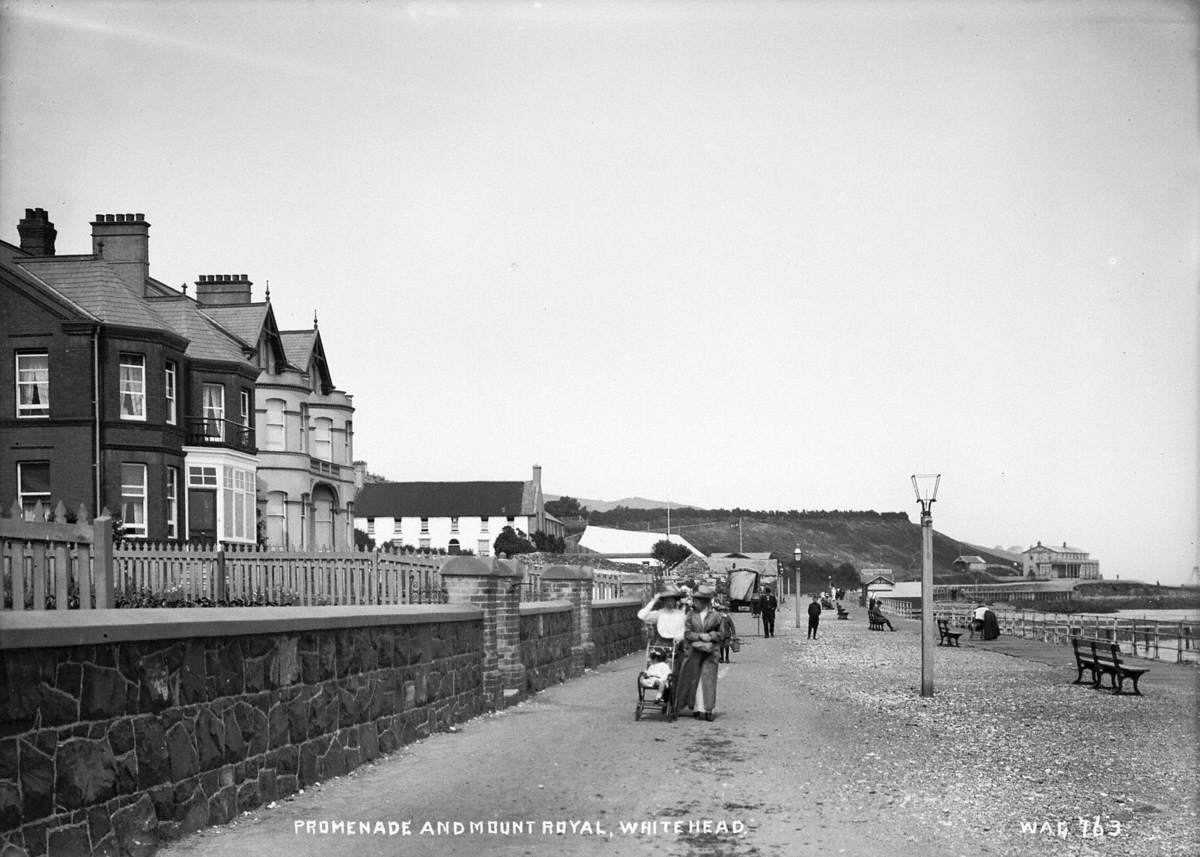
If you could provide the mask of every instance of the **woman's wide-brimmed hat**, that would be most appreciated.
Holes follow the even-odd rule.
[[[705,599],[710,601],[714,599],[716,593],[714,588],[710,586],[700,586],[692,595],[692,599]]]
[[[659,598],[680,598],[683,596],[683,592],[676,586],[672,584],[667,584],[659,594]]]

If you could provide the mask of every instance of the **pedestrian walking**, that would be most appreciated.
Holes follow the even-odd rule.
[[[808,608],[808,620],[807,639],[816,639],[822,608],[818,600],[818,596],[814,594]]]
[[[763,637],[768,638],[775,636],[775,619],[778,606],[778,601],[776,597],[772,592],[771,587],[763,587],[763,592],[760,598],[760,608],[763,626]]]
[[[676,704],[678,709],[691,708],[694,717],[712,721],[715,707],[719,652],[723,638],[723,621],[715,610],[711,609],[714,591],[711,587],[700,586],[693,594],[693,610],[687,615],[685,637],[686,656],[680,671]]]
[[[719,662],[726,663],[730,662],[730,656],[737,634],[735,625],[728,611],[728,605],[722,601],[717,601],[714,606],[721,617],[723,622],[722,631],[723,638],[720,645],[720,655]]]

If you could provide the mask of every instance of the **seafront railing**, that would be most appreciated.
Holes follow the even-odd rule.
[[[1081,613],[1062,614],[1020,610],[994,609],[1001,634],[1065,645],[1074,637],[1120,644],[1126,653],[1132,656],[1178,663],[1200,663],[1200,621],[1184,620],[1160,620],[1136,617],[1120,617]],[[935,604],[935,614],[960,627],[967,627],[972,615],[971,608],[958,604],[940,602]]]

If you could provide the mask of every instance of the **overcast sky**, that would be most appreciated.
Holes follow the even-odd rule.
[[[711,507],[905,510],[918,519],[909,474],[943,473],[933,524],[941,532],[988,547],[1066,542],[1093,553],[1105,575],[1183,582],[1197,562],[1198,344],[1197,21],[1190,4],[1170,2],[390,3],[76,2],[0,4],[0,236],[14,244],[24,207],[45,207],[59,230],[59,253],[89,252],[93,214],[143,211],[151,223],[151,275],[174,286],[208,273],[248,273],[260,300],[266,281],[282,328],[308,327],[316,311],[335,383],[355,397],[356,456],[393,480],[523,479],[540,463],[547,492],[602,499],[639,495]]]

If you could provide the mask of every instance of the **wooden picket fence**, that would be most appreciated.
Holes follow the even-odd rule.
[[[106,609],[114,607],[112,521],[107,508],[93,521],[89,520],[87,509],[81,504],[73,520],[61,500],[51,512],[39,502],[27,514],[18,501],[14,502],[7,517],[0,517],[0,609],[17,611],[55,609]]]
[[[124,541],[114,551],[117,590],[135,597],[140,593],[152,594],[163,600],[197,603],[285,605],[373,605],[443,603],[446,597],[439,572],[450,557],[399,553],[377,550],[297,552],[270,550],[252,545],[203,546],[192,544],[159,544]]]
[[[14,502],[8,518],[0,517],[0,554],[3,609],[21,610],[206,605],[378,605],[444,603],[446,598],[440,571],[452,556],[394,552],[387,549],[302,552],[271,550],[257,546],[216,546],[128,541],[114,545],[112,521],[107,509],[94,521],[88,521],[86,508],[81,505],[73,520],[61,501],[52,514],[39,503],[30,513]],[[645,597],[645,575],[596,569],[592,594],[596,601],[631,596]],[[522,601],[541,601],[547,597],[541,580],[545,562],[525,562],[519,557],[504,561],[520,565],[523,571]]]

